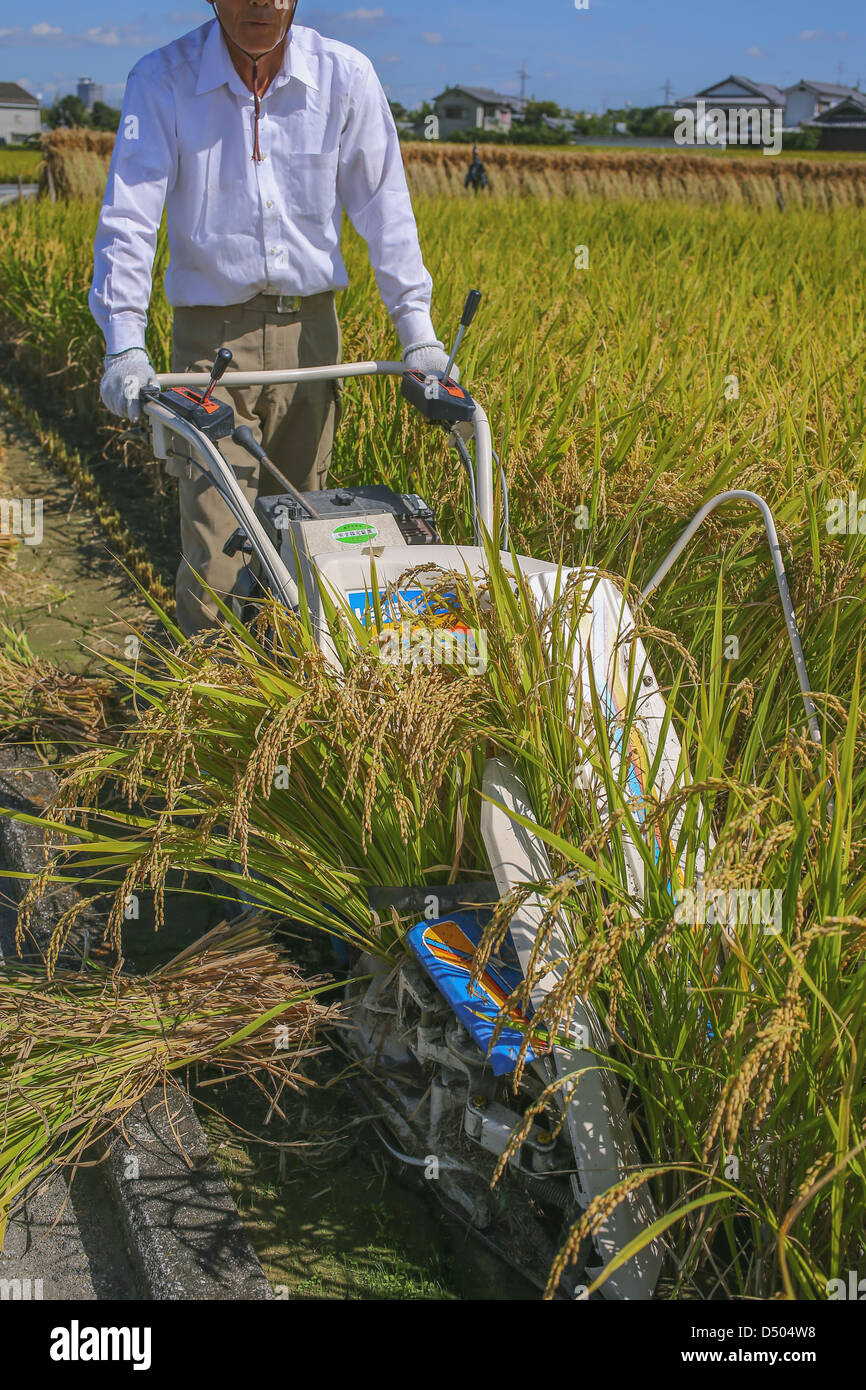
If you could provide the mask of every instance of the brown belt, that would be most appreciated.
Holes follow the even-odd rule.
[[[333,299],[333,291],[326,291],[307,296],[287,294],[260,294],[244,304],[244,308],[262,309],[267,312],[283,314],[301,313],[306,306],[311,306],[327,297]]]

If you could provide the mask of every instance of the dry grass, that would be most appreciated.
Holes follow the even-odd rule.
[[[75,129],[54,131],[42,138],[43,164],[40,170],[40,190],[44,193],[53,191],[61,201],[76,198],[102,198],[114,141],[114,133]]]
[[[866,165],[856,161],[811,161],[807,159],[737,158],[680,151],[629,151],[532,150],[482,145],[478,148],[488,171],[492,196],[667,199],[691,203],[736,203],[755,206],[810,206],[831,208],[866,205]],[[463,184],[470,156],[466,145],[410,144],[403,148],[408,177],[413,193],[435,194],[449,192],[466,196]]]
[[[274,1111],[280,1115],[279,1098],[285,1091],[303,1084],[302,1063],[315,1053],[318,1029],[336,1019],[340,1006],[318,998],[324,980],[305,980],[281,955],[260,919],[248,918],[241,923],[219,926],[163,967],[145,977],[109,975],[98,969],[72,974],[58,972],[50,983],[40,973],[7,964],[0,993],[0,1114],[0,1244],[9,1212],[29,1185],[55,1163],[73,1164],[101,1138],[122,1128],[125,1115],[156,1086],[168,1087],[175,1073],[202,1061],[226,1078],[245,1075],[267,1090]]]
[[[754,206],[809,206],[831,208],[866,205],[866,162],[848,159],[740,158],[677,150],[639,151],[535,150],[481,144],[479,148],[491,178],[491,196],[642,198],[718,204],[728,202]],[[49,175],[59,199],[102,197],[114,141],[113,133],[74,130],[53,132],[43,139],[44,167],[41,176],[43,189],[50,188]],[[450,193],[465,197],[464,180],[471,153],[465,144],[407,143],[402,150],[412,194]]]
[[[25,738],[55,744],[87,744],[105,737],[110,722],[119,717],[120,709],[116,683],[108,677],[92,677],[66,672],[31,651],[25,635],[0,622],[0,737]]]

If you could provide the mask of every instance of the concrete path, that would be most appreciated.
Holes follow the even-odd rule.
[[[0,205],[8,204],[22,198],[28,199],[36,197],[38,190],[38,184],[32,183],[23,184],[20,189],[17,183],[13,184],[0,184]]]
[[[99,1169],[79,1169],[69,1194],[65,1181],[58,1175],[28,1199],[8,1225],[3,1250],[0,1254],[0,1300],[137,1300],[140,1296],[131,1262]]]

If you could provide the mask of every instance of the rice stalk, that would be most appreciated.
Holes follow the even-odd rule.
[[[306,1084],[303,1067],[318,1052],[320,1029],[336,1020],[340,1008],[326,996],[324,979],[305,980],[279,952],[262,920],[250,918],[214,929],[181,954],[146,977],[111,974],[91,965],[82,973],[57,972],[52,980],[10,963],[0,977],[0,1246],[10,1213],[24,1192],[50,1170],[73,1165],[103,1140],[121,1131],[125,1117],[154,1087],[169,1085],[182,1070],[201,1062],[225,1078],[247,1076],[276,1095],[285,1088],[296,1089]]]

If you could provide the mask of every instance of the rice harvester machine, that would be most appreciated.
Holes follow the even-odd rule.
[[[425,568],[434,583],[456,571],[483,586],[495,521],[496,479],[500,484],[503,567],[518,567],[541,614],[553,604],[572,574],[579,574],[585,599],[572,652],[576,698],[591,684],[611,724],[611,757],[639,807],[650,767],[656,796],[675,790],[682,750],[625,596],[610,579],[513,552],[509,546],[507,488],[495,455],[486,411],[451,374],[454,358],[482,295],[470,292],[447,370],[425,376],[394,361],[372,361],[293,370],[225,374],[232,355],[223,348],[209,373],[166,374],[141,398],[157,458],[192,457],[224,499],[227,510],[226,550],[247,558],[233,606],[245,618],[263,592],[295,610],[303,593],[324,653],[331,649],[324,593],[366,625],[380,609],[388,623],[425,613]],[[369,956],[356,961],[346,1048],[354,1060],[356,1084],[381,1143],[400,1163],[422,1170],[446,1209],[537,1284],[543,1284],[564,1234],[588,1204],[649,1162],[636,1149],[623,1090],[613,1068],[603,1065],[611,1043],[590,1001],[577,1000],[567,1032],[549,1043],[532,1042],[519,1088],[511,1083],[523,1032],[511,1017],[490,1046],[503,1005],[526,975],[546,910],[542,896],[524,890],[553,876],[526,786],[509,760],[492,756],[485,765],[481,830],[489,864],[489,883],[432,887],[386,885],[372,909],[414,914],[404,961],[392,969]],[[403,396],[427,421],[443,430],[466,470],[475,543],[454,545],[441,539],[433,510],[421,496],[380,486],[342,487],[299,493],[265,454],[246,427],[235,428],[231,405],[213,395],[215,387],[387,375],[399,377]],[[584,1298],[590,1280],[610,1265],[599,1294],[610,1299],[652,1298],[662,1266],[663,1244],[650,1230],[658,1217],[645,1183],[610,1209],[561,1283],[566,1296]],[[810,730],[820,735],[775,526],[764,500],[737,489],[717,496],[702,507],[644,589],[645,596],[660,583],[711,511],[728,500],[743,500],[757,507],[764,521]],[[281,486],[250,505],[217,445],[230,435],[274,474]],[[473,980],[473,957],[493,904],[520,887],[525,891],[500,950]],[[568,922],[560,922],[547,945],[544,974],[534,982],[524,1024],[568,968]],[[636,845],[626,837],[628,887],[641,900],[644,863]],[[544,1093],[555,1097],[535,1117],[518,1144],[511,1142],[527,1111]],[[500,1182],[491,1190],[492,1170],[508,1154]],[[621,716],[631,704],[625,740]]]

